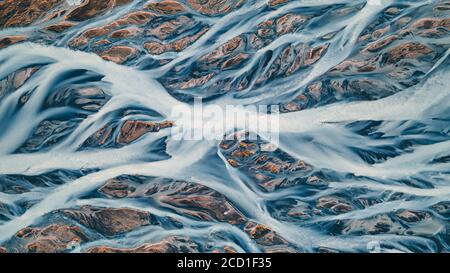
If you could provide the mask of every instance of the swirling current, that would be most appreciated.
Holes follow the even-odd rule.
[[[4,0],[0,5],[0,252],[372,252],[449,252],[450,243],[450,2],[444,0],[146,0]],[[277,146],[262,135],[254,139],[247,139],[249,131],[238,127],[226,132],[234,137],[214,140],[174,138],[171,132],[186,121],[173,114],[174,107],[192,109],[199,98],[205,105],[245,107],[267,105],[277,105],[279,122]],[[256,119],[277,113],[256,113]]]

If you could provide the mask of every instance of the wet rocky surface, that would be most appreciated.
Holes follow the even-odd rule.
[[[407,10],[407,5],[393,5],[385,9],[379,19],[373,22],[361,33],[354,48],[347,58],[298,90],[299,95],[293,100],[280,104],[284,112],[296,111],[344,100],[378,99],[398,92],[417,83],[433,67],[433,63],[444,55],[448,47],[445,41],[449,30],[449,21],[445,1],[437,1],[434,5],[421,5],[414,14],[400,15]],[[275,50],[266,49],[283,37],[310,31],[326,16],[330,20],[345,19],[361,10],[364,5],[356,3],[348,6],[332,5],[318,10],[296,9],[256,24],[250,32],[245,32],[218,44],[214,36],[205,41],[210,49],[208,53],[199,56],[193,61],[178,64],[161,76],[160,80],[168,90],[181,99],[186,99],[187,90],[206,98],[223,94],[261,88],[289,77],[301,77],[310,71],[312,67],[326,55],[335,32],[325,34],[313,43],[284,42]],[[109,23],[88,28],[76,35],[69,35],[68,46],[74,49],[95,53],[105,60],[132,66],[147,67],[163,66],[173,60],[173,53],[184,51],[208,33],[213,26],[200,18],[222,16],[246,6],[246,1],[185,1],[165,0],[138,5]],[[7,15],[0,24],[6,27],[21,26],[39,22],[48,34],[43,37],[10,36],[1,38],[0,47],[5,47],[25,40],[42,42],[49,38],[48,43],[67,32],[81,21],[92,20],[112,13],[114,9],[128,8],[132,1],[85,1],[79,6],[70,6],[61,1],[29,1],[26,8],[19,7],[11,1],[5,1],[3,10]],[[290,1],[270,1],[262,10],[266,13],[285,6]],[[240,73],[240,69],[246,65],[251,67]],[[10,16],[16,9],[22,12]],[[33,10],[33,16],[26,16]]]
[[[80,228],[75,226],[53,224],[48,226],[40,228],[36,227],[23,229],[18,232],[11,241],[11,245],[8,252],[17,252],[40,253],[51,253],[68,251],[70,243],[82,243],[89,240]]]
[[[0,252],[176,253],[215,252],[367,252],[366,246],[353,247],[355,239],[362,244],[378,236],[387,250],[422,252],[448,252],[450,204],[438,189],[448,181],[446,145],[434,158],[423,159],[415,172],[400,164],[407,172],[404,178],[387,168],[384,174],[383,162],[415,151],[416,147],[449,141],[447,112],[432,115],[445,100],[432,105],[432,111],[418,113],[414,120],[362,120],[321,125],[338,130],[298,133],[297,142],[288,142],[284,149],[262,140],[225,139],[217,143],[214,153],[224,168],[202,168],[179,179],[164,177],[133,174],[136,161],[120,152],[129,150],[141,155],[140,162],[151,171],[155,160],[172,158],[168,132],[178,124],[164,114],[145,106],[149,97],[143,99],[131,91],[133,78],[125,74],[147,72],[160,85],[153,90],[142,84],[140,92],[149,94],[160,88],[181,102],[191,102],[195,97],[210,101],[222,98],[237,104],[255,104],[276,103],[283,114],[351,102],[379,100],[421,85],[446,61],[449,48],[450,2],[441,0],[422,5],[416,1],[393,1],[368,20],[366,1],[305,5],[297,1],[166,0],[150,1],[113,0],[100,1],[86,0],[74,5],[61,0],[6,0],[0,2],[0,54],[23,44],[59,47],[75,52],[83,67],[58,63],[57,58],[37,58],[27,65],[0,62],[0,97],[1,121],[11,129],[14,122],[37,117],[22,142],[15,147],[13,137],[3,140],[8,130],[0,131],[1,148],[26,164],[41,163],[40,167],[13,171],[10,163],[0,164],[0,229],[35,207],[49,195],[87,175],[114,168],[123,160],[127,174],[107,179],[74,201],[70,198],[1,242]],[[92,161],[115,162],[96,168],[81,160],[62,169],[50,170],[46,167],[47,153],[57,162],[60,150],[81,155],[107,151]],[[225,189],[237,179],[252,193],[252,209]],[[14,112],[31,114],[14,119],[6,115]],[[182,156],[194,161],[196,153],[184,152]],[[404,238],[406,242],[397,244],[388,238]],[[434,166],[419,171],[424,161]],[[178,163],[173,165],[173,176],[178,175]],[[62,156],[59,161],[64,165],[71,158]],[[263,215],[251,215],[252,210],[261,210]],[[217,181],[198,178],[209,175]],[[87,55],[95,61],[82,62]],[[295,228],[299,238],[290,236]],[[117,89],[117,79],[125,82]],[[102,69],[97,69],[96,62],[101,62]],[[343,241],[330,243],[335,238]]]
[[[114,208],[85,205],[78,207],[56,210],[46,215],[40,220],[41,224],[21,229],[11,239],[4,243],[5,251],[12,252],[70,252],[75,250],[92,253],[166,253],[223,252],[232,253],[237,251],[231,246],[226,246],[221,249],[214,246],[205,245],[201,238],[194,239],[184,236],[169,236],[158,241],[145,243],[134,247],[120,248],[101,244],[102,238],[108,238],[112,240],[137,232],[151,226],[177,230],[183,228],[182,223],[171,216],[156,215],[143,210],[124,207]],[[111,199],[133,198],[142,203],[155,203],[169,212],[174,212],[178,215],[200,221],[219,221],[240,227],[257,244],[266,252],[295,252],[296,248],[269,227],[249,220],[222,195],[216,191],[199,184],[152,177],[126,177],[122,176],[109,180],[94,193],[87,195],[84,200],[97,197],[99,194]]]
[[[296,159],[277,147],[263,140],[255,141],[235,138],[234,140],[223,140],[220,145],[221,150],[227,161],[230,166],[239,170],[252,178],[258,186],[265,191],[271,192],[287,188],[301,185],[304,187],[320,188],[327,185],[327,181],[326,174],[320,170],[316,170],[313,166],[302,160]]]
[[[150,243],[144,244],[134,248],[126,248],[128,249],[120,248],[116,248],[103,246],[99,246],[93,247],[87,250],[87,252],[92,253],[198,253],[198,245],[194,242],[188,238],[176,236],[172,236],[174,237],[169,237],[159,242],[155,243]]]
[[[105,236],[112,236],[130,231],[139,227],[151,224],[151,216],[149,213],[137,210],[125,208],[118,209],[112,208],[98,208],[85,206],[78,209],[72,209],[62,210],[61,213],[65,216],[71,218],[89,228],[92,229]]]

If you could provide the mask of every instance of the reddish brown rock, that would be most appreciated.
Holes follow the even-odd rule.
[[[101,88],[95,87],[85,87],[74,90],[74,95],[78,97],[72,101],[73,103],[82,109],[90,111],[98,111],[110,98],[110,96],[104,92]]]
[[[244,216],[235,208],[231,202],[218,192],[200,184],[181,181],[176,181],[168,179],[160,179],[141,177],[118,177],[108,181],[99,191],[111,198],[120,198],[124,197],[133,198],[151,198],[160,203],[161,206],[169,208],[179,214],[189,216],[206,221],[215,221],[226,222],[232,224],[240,224],[246,221]],[[87,218],[78,216],[77,218]]]
[[[91,38],[103,36],[109,33],[110,29],[109,27],[95,27],[97,28],[88,29],[88,30],[84,32],[83,36],[90,39]]]
[[[131,2],[131,0],[106,0],[102,1],[92,0],[86,0],[83,5],[80,6],[72,11],[67,15],[67,19],[73,21],[84,21],[103,14],[114,7],[126,4]]]
[[[269,19],[269,20],[264,21],[258,24],[258,27],[261,28],[266,28],[274,26],[274,21],[273,19]]]
[[[392,35],[385,38],[370,44],[362,51],[365,52],[375,52],[380,50],[386,47],[391,44],[399,38],[397,35]]]
[[[236,168],[240,166],[238,162],[235,160],[231,159],[227,159],[227,161],[232,167]]]
[[[410,43],[405,43],[397,46],[391,49],[387,54],[387,60],[386,60],[388,64],[393,64],[398,62],[404,59],[416,59],[430,54],[433,53],[433,49],[430,48],[422,44],[413,42],[408,42]]]
[[[243,45],[243,40],[241,37],[237,36],[228,41],[211,52],[205,55],[200,58],[200,61],[208,63],[211,63],[223,58],[229,55],[234,52],[237,48]]]
[[[390,15],[397,15],[401,13],[401,9],[396,7],[391,7],[385,10],[385,14]]]
[[[0,247],[0,254],[3,253],[7,253],[8,252],[6,248],[2,247]]]
[[[447,35],[447,31],[440,29],[427,29],[425,30],[421,30],[416,32],[416,35],[426,38],[441,38]]]
[[[268,233],[271,232],[271,229],[261,224],[249,223],[246,227],[246,229],[248,233],[252,239],[258,239],[264,236]]]
[[[390,30],[390,26],[386,26],[386,27],[375,30],[372,34],[372,38],[374,39],[378,39],[388,32]]]
[[[162,129],[171,127],[174,125],[173,122],[168,121],[162,122],[150,122],[144,121],[128,120],[123,123],[118,136],[116,142],[120,144],[128,144],[139,138],[143,135],[149,132],[157,132]]]
[[[253,222],[248,222],[244,228],[244,231],[253,239],[259,244],[266,246],[283,245],[287,245],[287,241],[271,229],[268,227],[264,225]]]
[[[288,102],[290,103],[286,103],[281,105],[280,104],[281,110],[283,113],[299,111],[302,110],[302,107],[296,103],[292,102]]]
[[[224,252],[227,253],[237,253],[237,252],[234,248],[229,246],[225,246],[224,248]]]
[[[149,41],[151,42],[147,42],[144,44],[144,48],[151,54],[155,55],[159,55],[168,51],[172,51],[172,47],[171,44],[163,44],[159,42],[153,41]]]
[[[314,175],[307,177],[307,179],[306,184],[311,185],[322,185],[327,184],[327,182],[320,178]]]
[[[247,0],[187,0],[187,2],[192,8],[198,12],[206,15],[215,16],[225,14],[230,12],[238,8],[244,4]]]
[[[208,28],[204,28],[196,34],[191,36],[189,36],[179,39],[167,44],[165,44],[158,42],[154,41],[148,42],[145,43],[144,46],[149,53],[155,55],[159,55],[166,52],[174,51],[178,52],[183,50],[190,45],[200,38],[200,37],[208,31]]]
[[[429,218],[430,216],[428,213],[415,211],[407,210],[403,210],[398,212],[397,211],[397,216],[401,219],[405,221],[410,223],[414,222],[418,222],[425,219],[425,218]]]
[[[267,247],[265,250],[266,253],[297,253],[299,252],[290,247],[287,247],[284,246],[280,247]]]
[[[139,28],[135,27],[130,27],[128,28],[117,30],[113,32],[109,35],[109,38],[117,39],[121,39],[134,37],[140,34],[141,32],[141,30]]]
[[[290,0],[269,0],[269,5],[272,6],[276,6],[287,2]]]
[[[318,103],[331,99],[331,101],[350,97],[360,99],[364,96],[376,99],[387,96],[399,91],[395,83],[390,83],[391,79],[409,86],[415,84],[414,75],[417,71],[418,77],[427,71],[434,57],[443,56],[439,45],[434,51],[435,43],[425,43],[428,40],[422,39],[424,43],[412,42],[405,42],[414,37],[423,37],[437,39],[448,35],[446,19],[440,18],[422,18],[410,23],[411,18],[402,17],[409,26],[408,29],[396,24],[397,20],[388,26],[384,25],[376,27],[373,32],[363,35],[360,39],[362,50],[354,53],[347,59],[331,69],[323,77],[337,77],[341,79],[328,82],[321,81],[308,86],[302,100],[294,99],[289,108],[284,106],[281,110],[296,111],[306,108],[312,107]],[[382,78],[379,80],[368,80],[367,74],[372,72],[376,73]],[[305,59],[311,58],[310,64],[315,62],[317,58],[309,57],[315,54],[310,54]],[[343,77],[351,78],[357,77],[360,79],[347,81]],[[305,66],[306,60],[301,64]],[[420,66],[415,64],[420,62]],[[391,34],[394,30],[398,31]]]
[[[399,19],[395,22],[395,26],[399,27],[403,27],[407,25],[411,22],[412,18],[408,16],[404,17],[403,17]]]
[[[147,190],[146,194],[159,201],[160,203],[168,205],[172,208],[176,208],[179,213],[185,214],[207,221],[216,221],[227,222],[231,224],[238,224],[244,222],[244,216],[221,194],[205,186],[199,184],[180,181],[169,182],[171,183],[158,184],[153,184],[152,188]]]
[[[267,162],[267,163],[259,167],[258,168],[258,169],[270,172],[274,174],[278,174],[281,170],[281,166],[276,164],[272,162]]]
[[[101,57],[105,60],[114,62],[120,64],[121,64],[127,61],[133,57],[137,54],[137,49],[127,46],[114,46],[109,49],[101,53]]]
[[[347,60],[336,66],[330,71],[333,72],[341,72],[352,71],[365,72],[369,72],[374,71],[377,67],[376,62],[376,58],[372,58],[372,59],[362,61],[352,60]],[[339,86],[335,86],[336,89]]]
[[[232,156],[239,158],[243,158],[250,157],[256,154],[256,152],[255,150],[245,149],[243,150],[237,150],[233,151]]]
[[[328,209],[335,213],[343,213],[348,212],[353,210],[353,209],[352,205],[344,201],[339,198],[332,196],[323,196],[325,197],[320,197],[317,201],[316,208],[321,209]]]
[[[134,0],[115,0],[114,6],[116,7],[128,4],[132,2]]]
[[[184,237],[176,236],[171,236],[157,243],[152,243],[144,244],[135,248],[127,248],[129,249],[121,248],[115,248],[104,246],[92,247],[86,252],[95,253],[194,253],[198,252],[198,245],[194,242],[188,238]]]
[[[304,64],[303,60],[304,56],[304,49],[302,45],[293,47],[289,46],[283,49],[283,50],[276,59],[266,75],[264,75],[268,78],[275,76],[287,75],[291,74],[300,68],[300,66]]]
[[[379,215],[375,216],[368,219],[361,219],[344,221],[344,227],[341,232],[342,234],[346,235],[355,234],[359,235],[366,234],[396,234],[401,235],[405,232],[405,228],[400,224],[393,221],[388,215],[384,214]]]
[[[99,40],[93,43],[94,46],[100,46],[107,45],[111,43],[108,39],[103,39]]]
[[[120,198],[125,195],[129,198],[145,197],[152,198],[160,203],[164,206],[168,206],[172,209],[174,209],[179,213],[187,215],[207,221],[222,221],[232,223],[239,223],[243,221],[243,216],[223,195],[211,189],[200,184],[166,179],[157,179],[142,177],[118,177],[108,181],[107,186],[103,188],[99,191],[113,198]]]
[[[218,220],[223,222],[227,222],[231,224],[238,224],[243,222],[244,220],[243,216],[223,197],[218,195],[194,196],[177,196],[171,195],[169,196],[161,196],[157,199],[161,202],[175,206],[185,208],[184,212],[200,218],[207,221]],[[200,212],[196,211],[200,210]],[[192,211],[190,210],[195,209]]]
[[[60,211],[65,215],[77,221],[83,225],[96,231],[106,236],[112,236],[131,231],[140,227],[150,224],[150,213],[134,209],[126,208],[97,208],[89,206],[84,206],[78,209],[67,209]]]
[[[81,96],[100,96],[105,94],[101,88],[95,87],[84,87],[79,89],[75,92]]]
[[[117,20],[102,26],[97,27],[89,29],[83,32],[80,36],[76,37],[70,41],[69,45],[72,47],[78,47],[86,45],[91,39],[103,36],[109,35],[113,35],[113,37],[120,37],[120,35],[124,35],[130,37],[135,34],[140,34],[141,30],[138,26],[145,24],[149,22],[153,19],[157,17],[154,13],[145,11],[135,11],[130,13],[123,16]],[[120,28],[129,26],[129,28],[124,30]]]
[[[311,217],[311,210],[309,206],[307,205],[301,204],[299,204],[295,206],[288,211],[287,215],[294,218],[303,219],[307,219]]]
[[[286,75],[290,75],[294,73],[301,68],[304,64],[304,53],[305,55],[304,49],[305,49],[303,45],[300,45],[295,48],[296,55],[292,63],[286,72]]]
[[[237,253],[237,252],[234,248],[229,246],[226,246],[222,249],[216,248],[211,251],[211,253],[226,253],[230,254],[233,253]]]
[[[199,32],[191,36],[189,36],[173,41],[175,42],[170,43],[170,50],[173,50],[178,52],[183,50],[187,47],[193,43],[206,33],[209,29],[208,27],[201,29]]]
[[[137,26],[150,22],[153,19],[157,17],[154,13],[143,11],[136,11],[125,15],[117,20],[107,24],[103,26],[92,28],[85,31],[82,35],[83,37],[90,38],[97,37],[109,34],[116,29],[120,27],[132,26],[137,29],[136,25]],[[121,31],[120,30],[115,31]]]
[[[228,139],[223,139],[220,143],[219,145],[221,149],[227,150],[229,149],[237,143],[237,139],[232,138],[230,139],[226,138]]]
[[[282,16],[276,20],[275,25],[276,23],[275,29],[277,34],[280,35],[288,33],[295,31],[298,27],[304,24],[308,19],[308,17],[291,13]]]
[[[73,21],[82,21],[93,18],[94,17],[98,15],[100,15],[104,13],[113,6],[114,2],[114,0],[99,1],[92,0],[88,0],[84,2],[84,4],[79,7],[75,9],[67,15],[67,19]]]
[[[250,56],[249,54],[241,53],[240,53],[235,56],[229,59],[228,59],[222,63],[221,68],[223,70],[232,68],[239,65],[249,58]]]
[[[168,21],[166,21],[153,28],[148,29],[147,32],[148,35],[152,35],[156,37],[160,40],[164,40],[173,35],[181,33],[184,30],[189,28],[194,25],[194,20],[186,16],[180,16],[176,18]]]
[[[364,34],[366,35],[363,35],[358,38],[358,42],[363,42],[367,41],[371,39],[372,35],[368,34]]]
[[[25,1],[11,0],[0,1],[0,28],[14,27],[27,26],[34,22],[38,19],[42,17],[55,7],[60,4],[66,0],[27,0]]]
[[[135,188],[124,183],[120,180],[116,179],[111,179],[107,181],[105,185],[100,188],[99,191],[109,197],[114,198],[122,198],[126,197],[131,193],[132,193],[136,190]]]
[[[17,232],[15,236],[23,240],[25,245],[25,249],[27,252],[48,253],[62,252],[68,250],[71,243],[81,244],[81,243],[89,241],[88,237],[84,233],[79,227],[75,226],[53,224],[48,226],[40,228],[36,227],[28,227]]]
[[[256,33],[257,35],[258,36],[262,38],[268,38],[272,36],[273,34],[274,36],[274,30],[269,28],[260,28],[262,29],[258,29]]]
[[[415,30],[424,29],[429,29],[441,27],[450,30],[450,18],[422,18],[417,21],[411,25],[411,29]]]
[[[18,88],[22,86],[39,68],[37,67],[29,67],[31,68],[26,68],[19,71],[14,74],[13,83],[13,87],[17,89]]]
[[[112,129],[113,129],[111,126],[105,125],[91,136],[87,139],[86,144],[88,144],[94,146],[100,146],[105,144],[109,139],[112,133]]]
[[[71,40],[70,39],[69,46],[73,48],[76,47],[80,47],[88,44],[89,40],[83,35],[80,36],[75,38]]]
[[[324,55],[327,50],[329,46],[329,44],[325,44],[327,45],[323,45],[310,49],[305,57],[304,63],[307,65],[311,65],[315,63]]]
[[[301,183],[306,183],[309,177],[312,177],[314,168],[302,160],[296,160],[273,145],[269,143],[256,143],[247,140],[238,142],[238,145],[229,140],[225,142],[223,141],[221,146],[224,157],[232,167],[239,167],[239,171],[254,179],[255,183],[265,191],[272,192],[282,188],[292,187]],[[294,174],[301,179],[289,179]],[[321,184],[325,183],[321,179]],[[284,174],[288,174],[287,178]]]
[[[70,28],[76,25],[77,24],[73,22],[63,21],[56,24],[51,25],[45,28],[46,30],[51,31],[57,33],[61,33]]]
[[[201,86],[210,81],[215,74],[213,73],[209,73],[209,74],[202,76],[198,78],[190,78],[189,80],[182,82],[174,84],[168,85],[172,88],[187,89],[196,87]]]
[[[140,25],[145,24],[149,22],[153,19],[157,17],[154,13],[145,11],[134,11],[124,16],[115,22],[114,22],[110,25],[116,25],[120,26],[129,25]]]
[[[450,30],[450,18],[421,18],[415,22],[408,28],[401,31],[399,35],[406,36],[411,35],[411,34],[427,38],[440,38],[448,35],[448,31]]]
[[[123,123],[120,128],[119,134],[115,140],[115,143],[119,144],[124,145],[128,144],[139,138],[143,135],[150,132],[157,132],[162,129],[170,127],[174,125],[173,122],[168,121],[158,122],[136,121],[132,120],[128,120]],[[114,131],[115,126],[111,124],[107,124],[101,128],[88,138],[84,144],[88,146],[101,146],[106,144],[111,140],[113,129]]]
[[[271,192],[277,190],[275,189],[286,187],[284,186],[289,185],[289,180],[284,178],[280,178],[270,179],[270,177],[266,176],[260,176],[262,177],[257,180],[260,180],[260,186],[266,190],[267,191]],[[276,174],[278,173],[273,173]]]
[[[0,38],[0,49],[5,48],[9,46],[26,40],[27,38],[27,37],[22,35],[18,35],[16,36],[10,36],[2,38]]]
[[[185,10],[185,8],[179,2],[171,0],[161,0],[157,2],[152,2],[146,5],[146,8],[152,11],[162,14],[169,14],[171,15],[186,11]]]

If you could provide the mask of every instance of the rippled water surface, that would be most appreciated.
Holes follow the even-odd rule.
[[[100,0],[3,0],[0,5],[0,252],[374,252],[449,252],[450,245],[450,2],[445,0],[207,0],[164,0],[160,1]],[[174,106],[192,109],[195,99],[202,98],[204,104],[220,106],[279,105],[279,143],[275,147],[263,135],[251,141],[242,128],[234,127],[233,138],[218,140],[190,140],[174,138],[171,131],[185,122],[173,115]]]

